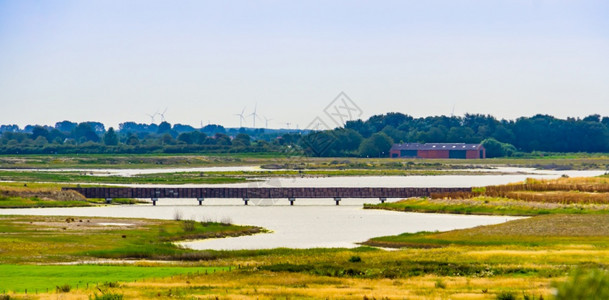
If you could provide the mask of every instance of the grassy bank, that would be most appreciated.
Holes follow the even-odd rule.
[[[604,215],[553,215],[522,219],[496,225],[482,226],[470,229],[449,231],[450,232],[431,232],[405,233],[400,235],[374,238],[364,243],[366,245],[389,247],[428,248],[436,248],[454,245],[471,246],[499,246],[522,247],[539,247],[548,249],[559,246],[570,245],[574,247],[580,245],[592,246],[599,249],[609,248],[609,219]]]
[[[212,238],[253,234],[262,232],[261,228],[249,226],[240,226],[211,222],[179,221],[132,219],[59,217],[55,216],[0,216],[0,263],[6,264],[23,263],[41,263],[79,261],[102,258],[123,259],[183,260],[190,261],[214,258],[208,253],[185,249],[176,246],[172,242],[180,240]]]
[[[165,173],[140,175],[128,177],[116,176],[101,176],[87,175],[86,172],[60,172],[46,171],[42,172],[30,171],[0,171],[0,181],[37,182],[64,183],[79,183],[102,184],[185,184],[189,183],[210,184],[235,183],[247,181],[245,178],[237,176],[227,176],[223,174],[201,173]]]
[[[61,190],[62,185],[47,183],[36,183],[0,182],[0,208],[31,208],[54,207],[79,207],[99,205],[105,205],[104,199],[86,199],[81,195],[72,191],[65,191]],[[112,204],[131,204],[142,203],[138,199],[115,198]]]
[[[609,214],[609,205],[605,204],[577,204],[543,203],[518,200],[506,198],[487,197],[481,196],[468,199],[438,199],[422,198],[406,199],[390,203],[374,204],[364,204],[364,209],[378,209],[407,212],[436,213],[486,215],[531,216],[553,214]]]

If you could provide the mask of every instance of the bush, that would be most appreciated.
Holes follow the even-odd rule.
[[[437,279],[435,283],[435,287],[438,288],[445,289],[446,287],[446,283],[441,280],[442,279]]]
[[[71,288],[72,287],[68,284],[63,284],[65,285],[57,286],[56,287],[56,291],[59,292],[66,293],[70,292]]]
[[[191,232],[195,230],[195,221],[191,220],[186,220],[182,222],[182,226],[184,231],[187,232]]]
[[[500,142],[493,138],[488,138],[481,142],[481,143],[486,150],[486,156],[490,158],[497,157],[506,157],[512,156],[516,152],[516,148],[512,145],[508,143],[504,143]]]
[[[95,294],[94,295],[89,297],[90,300],[121,300],[123,299],[123,295],[122,294],[112,293],[102,293],[101,295]]]
[[[573,272],[566,282],[556,284],[557,292],[555,299],[559,300],[566,299],[609,299],[609,274],[606,270],[594,269],[589,270],[579,269]]]
[[[355,263],[357,262],[361,262],[361,260],[362,262],[361,257],[357,256],[351,256],[349,260],[349,262]]]
[[[112,288],[116,288],[120,287],[120,283],[118,282],[107,282],[103,283],[104,288],[105,287]]]
[[[504,291],[497,295],[496,299],[499,300],[516,300],[516,296],[511,292]]]

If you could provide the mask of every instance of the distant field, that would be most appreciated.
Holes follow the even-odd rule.
[[[320,158],[295,155],[287,155],[283,153],[254,153],[206,154],[144,154],[132,155],[118,154],[52,155],[0,155],[0,168],[20,169],[29,168],[150,168],[177,167],[246,166],[260,166],[292,168],[357,169],[444,169],[471,167],[498,166],[522,166],[546,169],[600,169],[609,170],[609,155],[605,154],[572,153],[562,154],[529,154],[525,157],[497,158],[480,160],[416,159],[368,158],[346,157]]]

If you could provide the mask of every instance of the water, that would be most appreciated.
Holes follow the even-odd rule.
[[[196,206],[193,201],[187,206],[185,200],[175,200],[182,205],[173,204],[154,206],[146,205],[73,208],[5,209],[0,210],[0,214],[29,215],[93,216],[165,219],[173,219],[177,211],[185,218],[201,221],[230,221],[235,224],[254,225],[268,229],[273,232],[250,236],[185,242],[180,244],[195,249],[235,250],[242,249],[262,249],[282,247],[295,248],[338,247],[358,247],[356,243],[365,241],[373,237],[411,232],[460,229],[483,225],[495,224],[515,219],[514,217],[477,216],[406,213],[377,210],[364,210],[359,203],[342,200],[347,205],[335,206],[330,203],[326,205],[301,205],[249,206],[238,205],[212,206]]]
[[[178,212],[186,218],[201,221],[218,221],[227,220],[236,224],[260,226],[272,231],[268,233],[242,237],[183,242],[184,246],[196,249],[236,250],[241,249],[263,249],[280,247],[297,248],[332,247],[356,247],[358,242],[362,242],[374,237],[421,231],[442,231],[494,224],[516,219],[511,217],[428,214],[407,213],[376,210],[365,210],[361,208],[363,203],[377,203],[379,199],[342,199],[340,206],[335,206],[333,199],[296,199],[295,206],[289,206],[287,199],[250,199],[250,206],[244,206],[241,199],[205,199],[203,206],[198,206],[195,199],[160,199],[156,207],[149,204],[139,205],[77,208],[1,209],[0,214],[27,215],[46,215],[116,217],[170,219]],[[221,186],[264,187],[463,187],[493,185],[522,181],[527,178],[555,178],[565,175],[571,177],[598,176],[605,171],[542,171],[520,168],[505,168],[496,170],[498,174],[480,175],[400,176],[323,177],[313,178],[261,178],[262,181],[227,185],[201,185],[197,184],[177,185],[183,187]],[[168,185],[127,185],[131,186],[170,186]]]
[[[475,174],[478,170],[471,170],[473,175],[440,175],[418,176],[369,176],[297,177],[280,177],[256,178],[260,181],[230,184],[185,184],[181,185],[153,184],[123,184],[119,186],[140,187],[468,187],[498,185],[523,181],[528,178],[549,179],[566,175],[570,177],[586,177],[602,175],[605,171],[597,170],[575,171],[536,170],[527,168],[500,168],[492,170],[494,174]]]

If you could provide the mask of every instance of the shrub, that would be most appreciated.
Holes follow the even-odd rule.
[[[65,285],[57,286],[56,287],[56,291],[59,292],[66,293],[70,292],[71,288],[72,287],[68,284],[63,284]]]
[[[580,269],[576,269],[571,275],[567,280],[568,281],[555,285],[557,289],[556,300],[569,299],[609,299],[609,274],[606,270],[594,269],[588,270]]]
[[[191,232],[195,230],[195,221],[191,220],[186,220],[182,222],[182,226],[184,231],[187,232]]]
[[[362,262],[361,257],[357,256],[352,256],[349,258],[349,262],[355,263],[357,262],[361,262],[361,260]]]
[[[446,287],[446,283],[440,279],[437,279],[435,283],[435,287],[438,288],[445,289]]]
[[[504,291],[497,295],[496,299],[499,300],[516,300],[516,296],[511,292]]]
[[[116,288],[120,287],[120,283],[118,282],[107,282],[103,283],[104,288],[105,287],[112,288]]]
[[[95,294],[94,295],[89,297],[90,300],[121,300],[123,299],[123,295],[122,294],[112,293],[102,293],[101,295]]]

